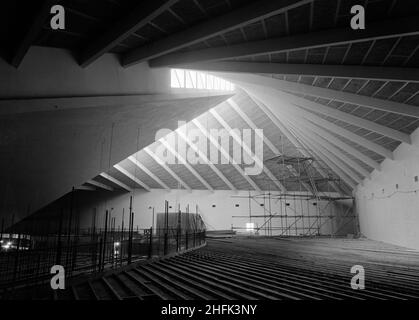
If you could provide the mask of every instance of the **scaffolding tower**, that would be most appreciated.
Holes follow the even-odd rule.
[[[351,223],[355,222],[353,233],[357,234],[357,222],[354,207],[354,198],[344,193],[345,188],[340,178],[320,161],[312,157],[278,155],[265,161],[272,163],[279,177],[278,181],[284,185],[290,186],[293,191],[280,192],[271,190],[273,182],[271,179],[258,179],[264,186],[265,191],[259,194],[249,194],[245,196],[232,196],[236,198],[248,198],[248,215],[233,215],[235,219],[247,219],[249,227],[237,226],[232,225],[232,230],[243,231],[270,236],[314,236],[327,235],[332,237],[339,235],[341,231]],[[252,214],[252,202],[264,209],[262,214]],[[327,233],[322,233],[323,226],[329,226]],[[342,201],[351,201],[351,205],[345,206]],[[323,175],[318,172],[322,171]],[[335,190],[331,189],[332,185]]]

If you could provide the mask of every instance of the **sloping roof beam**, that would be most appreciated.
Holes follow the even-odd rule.
[[[376,169],[377,171],[381,171],[381,165],[377,162],[359,151],[355,148],[345,143],[334,136],[322,128],[314,125],[313,123],[309,122],[303,118],[300,117],[298,120],[301,123],[308,129],[324,139],[325,139],[346,152],[352,155],[366,164],[372,168]]]
[[[115,178],[106,173],[101,173],[100,176],[114,183],[127,191],[132,192],[133,190],[133,189]]]
[[[226,101],[229,106],[236,111],[239,115],[247,124],[250,127],[254,130],[258,129],[257,128],[256,124],[248,117],[234,101],[230,97],[230,99]],[[282,154],[279,150],[271,141],[268,137],[264,136],[264,141],[268,147],[274,154],[275,155],[280,155]],[[308,184],[304,182],[303,181],[303,186],[307,191],[312,192],[312,190]],[[297,174],[293,170],[289,170],[291,174],[292,174],[296,176]]]
[[[204,62],[185,65],[180,65],[179,67],[187,69],[203,71],[244,73],[259,74],[267,74],[290,75],[321,77],[360,79],[369,80],[398,81],[402,81],[419,82],[419,68],[406,68],[379,66],[333,65],[311,64],[294,64],[250,62],[228,61],[218,61],[216,62]]]
[[[75,188],[75,190],[86,191],[94,191],[97,189],[94,187],[89,186],[81,185],[83,186],[79,186]]]
[[[141,4],[133,10],[126,16],[120,19],[103,34],[92,41],[81,53],[80,65],[83,67],[87,66],[131,35],[133,33],[150,22],[180,0],[148,0],[146,1],[141,1]]]
[[[379,145],[348,130],[321,118],[316,115],[296,106],[293,110],[294,113],[297,113],[317,125],[325,128],[333,132],[377,153],[385,157],[390,159],[394,159],[393,152]],[[272,101],[277,101],[277,103],[273,103],[274,107],[268,105],[272,112],[276,113],[280,113],[281,108],[287,108],[286,104],[277,104],[281,101],[278,95],[277,90],[269,89],[269,88],[251,85],[244,84],[248,91],[252,92],[253,95],[259,97],[264,97],[264,99]]]
[[[232,184],[230,180],[215,166],[210,160],[182,131],[182,130],[175,131],[178,135],[180,137],[189,145],[194,152],[198,154],[199,157],[203,160],[205,164],[209,165],[210,167],[217,176],[228,186],[230,190],[237,191],[236,187]]]
[[[310,137],[310,135],[302,129],[298,128],[294,125],[290,124],[293,128],[293,130],[298,131],[304,138],[308,143],[310,145],[324,155],[334,164],[342,171],[346,174],[342,175],[340,171],[339,176],[344,177],[345,175],[355,181],[357,184],[362,183],[362,179],[358,176],[356,172],[344,162],[341,160],[334,154],[328,150],[316,141]]]
[[[417,107],[404,104],[389,100],[379,99],[371,97],[325,88],[316,87],[298,83],[295,86],[282,80],[277,80],[280,84],[280,89],[286,91],[288,90],[295,93],[311,95],[315,95],[315,96],[347,103],[368,107],[373,109],[397,114],[407,116],[419,118],[419,111]],[[405,141],[406,137],[399,136],[396,140],[402,141],[406,143],[411,143]],[[390,134],[394,136],[394,133],[389,132],[385,135],[389,136]],[[388,130],[392,130],[389,127]],[[393,139],[397,137],[396,135]]]
[[[340,150],[329,142],[306,127],[304,122],[299,121],[298,117],[296,117],[287,112],[286,113],[288,118],[293,120],[290,122],[297,124],[300,129],[305,131],[311,140],[315,141],[318,145],[326,149],[335,156],[354,170],[364,177],[370,178],[370,173],[359,164],[354,161],[347,156]]]
[[[90,180],[85,183],[92,185],[96,187],[110,191],[111,191],[115,190],[111,187],[102,183],[98,182],[94,180]]]
[[[355,189],[357,185],[356,181],[333,162],[313,144],[309,142],[306,138],[306,136],[303,136],[296,128],[292,128],[292,131],[296,133],[302,141],[303,144],[304,142],[305,147],[312,151],[319,158],[339,176],[345,183],[353,189]]]
[[[331,30],[330,29],[302,34],[250,42],[246,42],[228,46],[207,48],[188,52],[176,53],[176,52],[154,59],[149,62],[151,67],[163,67],[179,65],[185,65],[198,62],[212,61],[254,56],[284,52],[295,50],[316,48],[327,46],[334,46],[349,43],[361,42],[373,40],[385,39],[395,37],[415,35],[419,34],[419,18],[414,16],[408,18],[404,17],[387,21],[382,21],[374,23],[370,23],[366,29],[362,30],[353,30],[348,27]]]
[[[164,145],[166,149],[170,152],[179,160],[181,164],[185,165],[185,166],[207,189],[213,192],[214,190],[212,186],[191,166],[186,159],[177,152],[165,139],[161,139],[160,142]]]
[[[399,133],[395,130],[381,126],[348,114],[346,116],[343,112],[326,109],[327,107],[314,103],[305,103],[304,98],[294,97],[287,92],[307,95],[324,98],[367,107],[374,109],[412,117],[419,117],[419,108],[401,103],[396,102],[389,100],[385,100],[336,90],[308,85],[300,83],[286,81],[262,76],[246,74],[247,75],[233,74],[222,74],[222,76],[232,81],[253,84],[266,87],[285,92],[281,93],[284,98],[291,98],[299,103],[304,104],[303,106],[310,109],[321,110],[322,113],[328,112],[332,113],[336,116],[345,117],[346,121],[356,122],[356,120],[364,126],[369,126],[369,130],[373,131],[377,130],[388,136],[392,136],[394,140],[402,141],[406,143],[410,143],[410,138],[406,135]]]
[[[128,159],[135,165],[147,174],[154,180],[162,187],[165,189],[170,191],[171,189],[159,178],[152,172],[139,161],[133,156],[128,157]]]
[[[150,191],[151,191],[151,188],[147,185],[132,174],[125,169],[119,165],[117,164],[118,165],[114,165],[115,170],[116,169],[123,174],[136,183],[144,188],[145,190]]]
[[[234,140],[242,146],[244,152],[246,152],[251,158],[252,156],[252,152],[249,146],[242,141],[243,140],[239,137],[237,135],[234,131],[224,119],[213,109],[212,109],[208,112],[211,113],[214,117],[231,135]],[[272,173],[266,166],[264,166],[262,159],[259,159],[255,154],[254,158],[255,162],[256,165],[262,167],[263,171],[281,191],[286,192],[286,189],[280,181]]]
[[[165,162],[161,160],[158,156],[149,149],[149,147],[142,149],[155,161],[165,170],[181,185],[185,187],[188,191],[192,191],[191,187],[178,176],[174,171],[169,168]]]
[[[251,97],[255,102],[258,106],[265,114],[297,149],[303,156],[308,157],[313,157],[307,150],[309,150],[302,144],[300,140],[296,138],[294,134],[280,121],[277,115],[272,112],[270,108],[269,108],[256,97],[249,92],[248,92]],[[314,161],[313,165],[315,168],[323,178],[327,178],[328,176],[327,172],[316,163]],[[330,182],[331,186],[338,192],[341,192],[340,187],[334,182]],[[270,101],[264,101],[268,103]]]
[[[221,154],[224,157],[228,160],[239,173],[241,177],[245,179],[253,189],[261,193],[261,190],[259,186],[247,175],[241,167],[234,162],[230,155],[219,143],[205,128],[197,119],[193,119],[192,122],[204,135],[217,149]]]
[[[227,99],[233,95],[231,92],[224,92],[222,93],[218,91],[212,92],[206,90],[187,93],[153,94],[123,95],[109,95],[82,97],[64,97],[44,98],[45,97],[36,98],[0,99],[0,115],[17,114],[50,111],[56,111],[58,105],[60,110],[88,108],[106,107],[123,106],[138,106],[147,103],[163,102],[192,99],[197,98],[215,98],[222,97]]]
[[[31,46],[35,41],[39,35],[42,30],[44,24],[50,14],[50,9],[53,4],[60,4],[60,0],[57,1],[45,0],[29,26],[23,38],[18,44],[17,48],[13,53],[10,63],[16,68],[18,68],[28,51]]]
[[[193,27],[171,35],[148,45],[134,49],[123,55],[122,60],[123,66],[128,66],[160,56],[183,48],[230,31],[258,21],[287,11],[312,2],[314,0],[284,0],[278,1],[264,0],[253,3],[229,13],[217,17],[199,24]]]

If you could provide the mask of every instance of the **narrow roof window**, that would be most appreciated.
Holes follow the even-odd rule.
[[[231,91],[235,90],[234,84],[230,82],[225,80],[203,72],[181,69],[171,69],[171,88],[178,88],[193,89],[208,90]]]

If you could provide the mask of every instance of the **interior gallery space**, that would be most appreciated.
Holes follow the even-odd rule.
[[[44,1],[2,1],[0,7],[0,169],[0,300],[388,300],[413,300],[419,298],[419,9],[418,0],[141,0]]]

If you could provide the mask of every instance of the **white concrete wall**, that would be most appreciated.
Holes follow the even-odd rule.
[[[190,212],[195,212],[196,205],[209,230],[224,230],[231,229],[232,224],[236,227],[245,227],[246,222],[250,222],[248,217],[244,218],[235,218],[231,216],[249,215],[249,208],[248,191],[235,192],[219,190],[212,193],[208,191],[196,190],[189,192],[185,190],[173,190],[169,193],[165,190],[153,189],[150,193],[137,189],[133,195],[133,211],[135,212],[134,225],[140,228],[150,228],[152,219],[152,211],[150,207],[155,209],[155,214],[164,212],[164,201],[168,200],[171,207],[170,213],[180,206],[183,212],[189,203]],[[125,227],[128,223],[129,193],[110,197],[105,196],[112,194],[103,192],[95,195],[90,191],[86,196],[86,202],[80,198],[77,202],[80,207],[81,225],[86,228],[91,226],[93,208],[97,208],[98,215],[98,226],[104,226],[104,212],[112,209],[112,217],[116,217],[116,226],[120,225],[122,220],[122,210],[125,209]],[[271,200],[272,212],[288,214],[288,226],[296,220],[292,216],[301,214],[315,216],[317,207],[312,205],[313,201],[287,200],[290,205],[286,207],[281,201]],[[348,201],[335,205],[330,205],[324,210],[320,210],[325,217],[331,214],[336,215],[332,224],[330,219],[323,219],[325,223],[321,226],[320,233],[326,235],[336,231],[349,220],[341,218],[352,201]],[[268,212],[264,213],[264,208],[251,200],[251,207],[252,215],[270,214]],[[340,230],[339,234],[344,235],[348,233],[354,233],[354,223],[348,223]],[[315,218],[304,219],[304,227],[314,223],[311,231],[315,233]],[[281,226],[280,218],[272,219],[274,226]],[[251,220],[260,226],[264,219],[253,219]],[[289,235],[296,235],[294,226],[290,230]],[[319,208],[324,206],[328,203],[322,201]],[[301,219],[296,226],[303,227]],[[266,198],[265,205],[269,208],[268,200]],[[259,203],[263,203],[263,199],[259,198]],[[261,230],[262,235],[266,234]],[[283,223],[285,227],[285,217]]]
[[[150,69],[146,63],[141,63],[129,68],[124,68],[120,65],[117,55],[111,54],[105,54],[87,68],[81,68],[69,50],[41,47],[31,47],[18,70],[0,58],[0,95],[1,99],[48,97],[109,95],[166,93],[170,92],[170,72],[166,69]]]
[[[381,172],[374,171],[370,179],[366,179],[363,186],[359,186],[356,191],[356,201],[360,222],[360,229],[362,234],[371,239],[377,240],[415,249],[419,249],[419,182],[415,182],[415,176],[419,176],[419,128],[411,135],[412,141],[412,145],[402,144],[394,151],[394,160],[385,160],[382,164]]]

